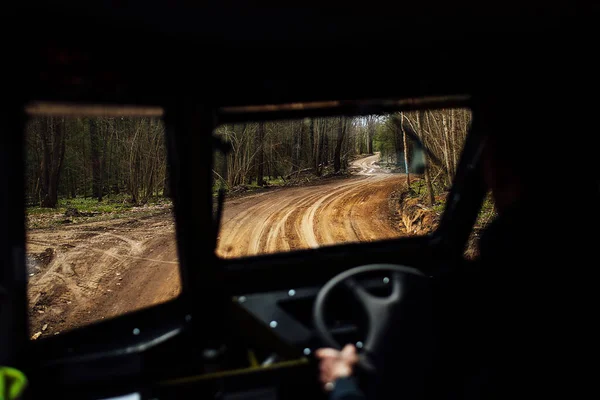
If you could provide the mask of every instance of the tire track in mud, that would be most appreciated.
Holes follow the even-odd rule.
[[[305,196],[297,202],[295,197],[292,201],[293,206],[278,212],[273,218],[277,223],[273,229],[268,230],[265,246],[263,248],[268,252],[272,252],[291,249],[288,239],[290,235],[296,234],[303,245],[309,246],[313,246],[316,241],[314,237],[314,229],[306,225],[306,221],[302,218],[295,217],[293,221],[293,229],[287,228],[291,231],[286,230],[286,226],[289,218],[296,212],[301,210],[305,210],[310,214],[315,204],[322,200],[323,193],[316,193]],[[330,193],[326,196],[334,195],[349,185],[353,185],[355,183],[339,184],[331,189],[334,191]],[[277,241],[282,243],[277,247]],[[298,232],[305,232],[299,235]],[[276,218],[281,215],[281,218]],[[259,251],[261,249],[254,249]]]
[[[28,287],[30,330],[34,332],[42,330],[44,336],[49,335],[164,301],[175,296],[180,288],[173,218],[169,211],[149,218],[131,218],[95,222],[28,231],[27,236],[27,249],[30,273]],[[42,263],[33,256],[50,251],[51,256]]]

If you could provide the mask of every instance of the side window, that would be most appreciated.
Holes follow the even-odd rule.
[[[175,226],[169,194],[163,124],[159,114],[143,117],[131,116],[119,109],[113,110],[118,116],[81,116],[77,109],[68,109],[69,114],[31,112],[26,131],[26,210],[29,317],[32,339],[48,336],[169,300],[177,296],[180,290],[179,272],[174,230]]]

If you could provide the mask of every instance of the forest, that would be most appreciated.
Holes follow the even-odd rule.
[[[361,117],[331,117],[247,124],[225,125],[218,128],[215,133],[232,145],[228,154],[215,156],[214,176],[227,190],[243,184],[262,186],[271,182],[286,183],[297,174],[309,173],[315,176],[345,173],[350,161],[358,156],[380,152],[380,163],[396,172],[405,173],[412,157],[411,151],[413,138],[418,138],[427,148],[427,167],[424,178],[431,205],[435,194],[448,189],[451,184],[464,142],[470,118],[470,111],[463,109],[410,112],[401,112],[385,115],[373,115]]]
[[[27,125],[26,146],[26,200],[28,205],[38,205],[42,207],[55,208],[60,198],[94,198],[101,202],[107,196],[126,195],[128,201],[134,204],[143,204],[153,197],[168,196],[167,164],[163,122],[157,118],[102,117],[86,118],[72,118],[40,116],[31,119]]]
[[[284,185],[299,174],[307,174],[317,177],[334,174],[345,174],[350,161],[360,155],[380,153],[382,163],[398,172],[404,172],[411,157],[411,140],[418,136],[428,149],[428,166],[424,178],[431,205],[435,193],[447,189],[452,181],[463,144],[470,118],[470,111],[462,109],[443,110],[410,112],[354,117],[333,117],[226,125],[217,128],[215,134],[229,143],[231,149],[226,155],[216,154],[213,169],[216,183],[228,190],[243,185],[255,186]],[[163,123],[160,118],[120,117],[73,118],[50,116],[33,116],[27,125],[26,146],[26,201],[29,206],[53,208],[63,199],[86,198],[101,202],[105,199],[118,198],[136,206],[156,199],[169,197],[168,172]]]

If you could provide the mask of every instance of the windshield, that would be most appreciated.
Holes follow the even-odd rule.
[[[174,221],[170,197],[163,123],[159,114],[150,110],[134,110],[138,116],[132,116],[130,109],[114,107],[108,112],[102,107],[47,106],[40,111],[33,110],[26,128],[25,158],[27,250],[29,320],[32,339],[38,339],[169,300],[177,296],[181,287],[180,283]]]
[[[471,113],[465,108],[352,117],[335,117],[224,125],[215,130],[215,135],[231,145],[228,154],[216,153],[214,164],[214,192],[226,192],[216,253],[223,259],[311,248],[353,242],[367,242],[430,233],[437,227],[462,149]],[[415,144],[418,138],[430,149],[426,156]],[[428,162],[425,170],[414,167],[424,158]]]

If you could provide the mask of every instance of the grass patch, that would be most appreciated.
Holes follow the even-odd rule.
[[[479,255],[478,244],[481,234],[485,229],[496,217],[497,213],[492,196],[489,192],[483,202],[466,247],[464,256],[468,259],[475,259]],[[412,178],[409,190],[406,197],[409,203],[411,198],[414,203],[415,200],[424,205],[428,205],[428,191],[424,179],[418,178]],[[446,207],[449,190],[445,190],[440,186],[434,186],[434,195],[435,201],[433,206],[428,208],[434,211],[438,216],[442,215]]]
[[[444,211],[446,207],[446,203],[445,202],[437,201],[436,202],[432,208],[433,210],[439,214],[442,214]]]
[[[410,189],[410,193],[415,197],[424,194],[426,189],[424,180],[419,178],[411,178]]]
[[[497,214],[494,206],[494,202],[490,193],[485,198],[479,213],[476,226],[481,225],[485,226],[487,221],[493,220]],[[411,178],[409,197],[413,198],[417,197],[421,199],[421,201],[426,202],[428,193],[424,179],[416,178]],[[434,186],[434,191],[435,203],[431,208],[435,211],[441,214],[445,211],[449,191]]]
[[[66,208],[62,207],[52,208],[45,208],[37,206],[32,206],[34,207],[27,207],[26,210],[26,215],[35,215],[50,214],[54,214],[60,212],[65,212]]]
[[[409,197],[414,198],[419,198],[422,203],[429,205],[428,194],[427,188],[424,179],[420,178],[411,178],[410,188],[409,193]],[[441,190],[438,188],[434,187],[434,203],[431,207],[432,210],[441,215],[444,211],[446,207],[446,199],[449,192]]]
[[[494,220],[497,215],[497,213],[491,193],[488,193],[483,203],[478,215],[475,225],[476,228],[485,228],[490,222]]]
[[[79,211],[83,212],[102,213],[108,213],[129,210],[132,208],[132,204],[128,202],[124,196],[117,196],[113,197],[107,197],[100,202],[96,199],[90,198],[83,198],[65,199],[59,202],[59,207],[70,208],[75,208]]]
[[[171,206],[171,199],[160,197],[151,199],[143,206],[137,207],[129,201],[130,197],[127,194],[106,196],[100,203],[97,199],[79,197],[68,199],[59,199],[58,203],[56,208],[28,207],[26,213],[27,229],[34,229],[54,227],[69,224],[75,224],[85,222],[92,222],[124,218],[134,216],[137,218],[154,215],[162,213]],[[69,208],[74,208],[83,215],[78,215],[66,216],[65,213]]]
[[[286,182],[283,178],[279,177],[278,178],[274,178],[270,179],[267,181],[268,185],[273,186],[282,186],[286,184]]]
[[[78,198],[68,199],[61,199],[59,200],[56,208],[45,208],[37,206],[33,207],[28,207],[26,211],[28,215],[52,214],[63,213],[69,208],[74,208],[81,212],[90,213],[111,213],[132,209],[132,204],[126,202],[121,199],[115,198],[107,198],[100,202],[96,199],[79,197]]]
[[[125,195],[112,195],[104,197],[101,202],[94,198],[86,197],[80,197],[63,199],[59,199],[56,208],[46,208],[37,206],[27,207],[26,211],[27,215],[50,214],[63,213],[69,208],[76,208],[78,211],[88,213],[112,213],[130,210],[135,206],[129,201],[131,196]],[[152,198],[148,200],[147,205],[156,205],[169,204],[172,202],[167,198],[160,197],[158,198]]]

